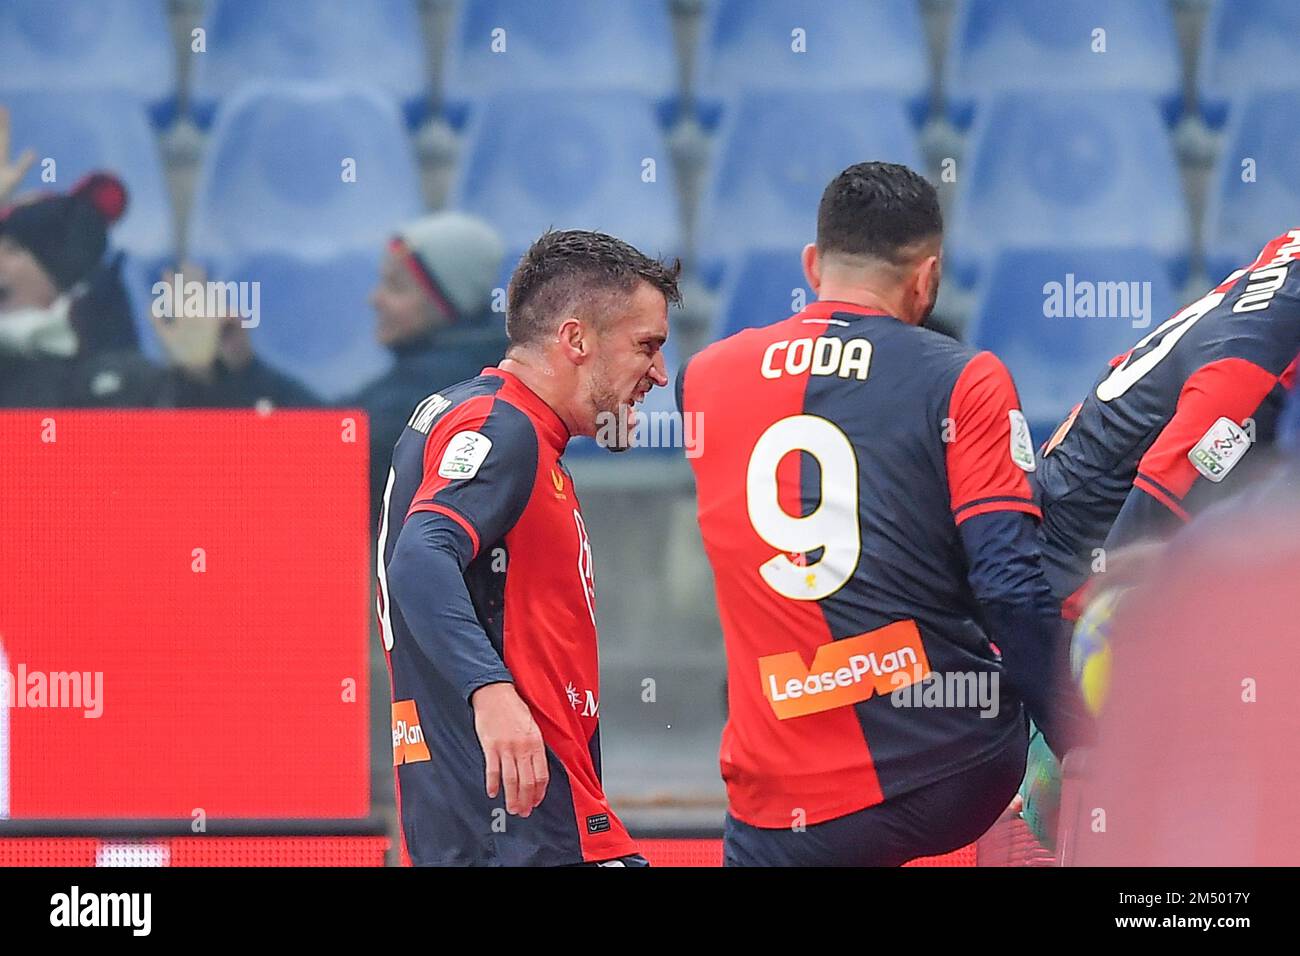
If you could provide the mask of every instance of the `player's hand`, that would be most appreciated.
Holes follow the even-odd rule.
[[[10,162],[10,119],[8,110],[0,105],[0,206],[4,206],[9,195],[15,189],[35,160],[35,154],[31,149],[26,150],[14,161]]]
[[[485,756],[486,768],[486,794],[494,799],[504,784],[507,812],[526,818],[543,799],[549,782],[549,773],[542,735],[527,706],[511,683],[495,683],[480,688],[470,697],[475,716],[475,728]]]

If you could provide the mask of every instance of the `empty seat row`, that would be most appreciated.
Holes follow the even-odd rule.
[[[221,276],[287,275],[290,262],[303,266],[283,287],[321,292],[303,312],[276,324],[300,344],[315,322],[332,324],[311,311],[352,298],[373,275],[373,257],[395,225],[423,210],[413,149],[396,104],[374,89],[315,85],[246,87],[221,114],[204,155],[188,229],[187,252]],[[976,122],[967,155],[955,166],[957,197],[948,228],[948,276],[959,284],[978,287],[986,282],[990,265],[1004,248],[1128,246],[1161,262],[1170,282],[1181,283],[1189,271],[1190,235],[1180,178],[1155,104],[1105,93],[1068,96],[1005,94]],[[547,228],[579,226],[611,231],[656,254],[688,252],[674,171],[650,100],[630,94],[594,94],[557,99],[540,94],[493,96],[469,123],[450,203],[493,221],[516,252]],[[825,184],[841,167],[869,157],[922,165],[905,103],[888,95],[840,94],[806,102],[789,93],[747,96],[720,128],[696,230],[696,261],[706,282],[720,282],[749,250],[800,245],[814,237],[816,203]],[[141,108],[122,92],[30,94],[10,98],[16,150],[35,146],[43,159],[19,188],[59,188],[93,167],[116,169],[131,191],[130,209],[113,237],[130,255],[138,289],[147,287],[175,253],[171,208],[154,137]],[[1246,260],[1264,237],[1292,228],[1300,192],[1294,157],[1300,154],[1300,93],[1273,92],[1251,99],[1231,122],[1206,217],[1206,259],[1212,275],[1221,277]],[[349,263],[344,292],[328,294],[334,261]],[[334,378],[366,363],[349,357]]]
[[[945,57],[942,83],[950,119],[964,127],[987,97],[1010,90],[1121,90],[1148,96],[1171,121],[1182,108],[1182,68],[1169,0],[1055,0],[1049,14],[1038,0],[959,0]],[[918,0],[712,0],[707,4],[693,71],[696,102],[706,123],[714,121],[729,98],[755,90],[818,92],[885,90],[903,101],[915,121],[928,113],[931,86],[928,48]],[[627,89],[655,99],[661,118],[671,118],[681,87],[668,0],[462,0],[449,33],[442,86],[446,114],[459,125],[472,104],[501,91]],[[415,0],[296,0],[292,3],[209,0],[199,36],[189,37],[193,66],[189,100],[192,117],[206,127],[220,103],[250,81],[370,82],[394,98],[412,126],[425,118],[431,86],[421,21]],[[109,9],[101,0],[8,0],[0,6],[0,89],[120,89],[148,106],[156,124],[167,124],[177,113],[179,72],[165,0],[116,0]],[[1197,74],[1200,104],[1208,121],[1221,125],[1233,101],[1249,91],[1300,86],[1300,5],[1290,0],[1217,0],[1206,21]]]

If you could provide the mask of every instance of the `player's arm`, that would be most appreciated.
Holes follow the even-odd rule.
[[[549,777],[544,743],[529,710],[513,687],[512,676],[477,619],[463,573],[482,548],[500,540],[518,519],[529,498],[536,470],[536,434],[524,414],[506,404],[484,399],[481,409],[440,420],[426,443],[424,478],[412,501],[387,569],[389,593],[425,657],[465,698],[474,709],[476,728],[485,756],[486,792],[494,798],[504,782],[507,810],[526,816],[543,798]]]
[[[971,359],[957,380],[950,401],[951,436],[947,456],[951,503],[968,564],[968,579],[978,603],[986,632],[1001,653],[1004,673],[1055,753],[1061,755],[1090,734],[1087,718],[1071,682],[1065,677],[1066,655],[1059,611],[1043,573],[1036,525],[1042,518],[1027,477],[1035,466],[1032,442],[1010,374],[993,353],[984,352]]]
[[[1175,413],[1140,460],[1133,486],[1105,541],[1106,550],[1118,549],[1145,538],[1165,538],[1198,512],[1242,488],[1251,466],[1237,467],[1249,457],[1252,464],[1263,457],[1257,452],[1250,457],[1255,430],[1267,424],[1257,419],[1265,402],[1276,391],[1283,392],[1295,369],[1294,362],[1287,370],[1273,371],[1245,358],[1225,358],[1207,364],[1188,378],[1180,394]]]

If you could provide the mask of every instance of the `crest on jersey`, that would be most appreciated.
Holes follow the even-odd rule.
[[[470,431],[461,431],[454,435],[447,446],[438,469],[438,476],[450,479],[468,479],[475,476],[492,447],[492,441],[480,432]]]
[[[1013,463],[1026,472],[1033,472],[1036,468],[1033,443],[1028,424],[1022,412],[1018,409],[1013,409],[1009,411],[1010,425],[1010,456]]]
[[[1212,482],[1220,483],[1251,447],[1250,438],[1242,428],[1226,417],[1220,417],[1188,454],[1188,458],[1199,473]]]

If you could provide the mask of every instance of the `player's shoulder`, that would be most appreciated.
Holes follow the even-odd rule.
[[[496,445],[508,444],[529,455],[535,453],[537,439],[535,422],[519,402],[513,399],[504,377],[486,371],[479,376],[460,382],[431,394],[416,406],[408,422],[408,428],[427,436],[429,441],[444,441],[456,433],[473,432],[485,435]]]
[[[989,354],[960,341],[952,336],[923,326],[903,326],[920,357],[931,360],[938,366],[961,368],[979,355]]]
[[[976,385],[989,386],[1010,381],[1010,375],[1005,366],[994,353],[976,348],[947,334],[923,327],[903,326],[899,334],[905,344],[906,358],[913,375],[922,383],[932,388],[955,390],[969,388]]]
[[[1268,244],[1253,263],[1235,273],[1201,299],[1180,311],[1192,325],[1189,340],[1193,347],[1184,357],[1184,376],[1200,371],[1204,367],[1225,362],[1243,361],[1277,375],[1293,361],[1300,342],[1300,229],[1279,237]]]

